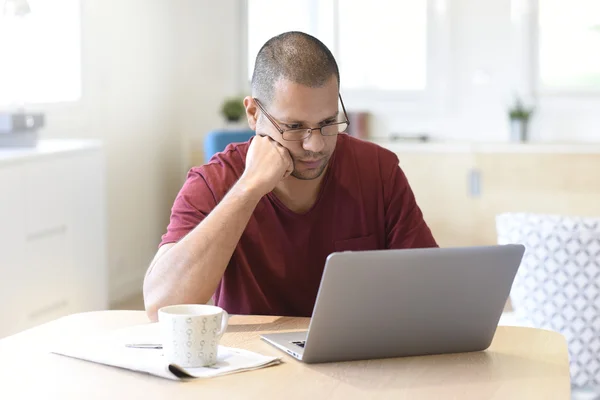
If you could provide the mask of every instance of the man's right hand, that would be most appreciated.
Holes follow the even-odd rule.
[[[144,283],[144,298],[146,310],[151,320],[156,322],[158,310],[165,305],[206,303],[216,291],[243,233],[259,202],[263,196],[273,190],[276,185],[293,171],[293,162],[288,150],[268,137],[255,136],[248,149],[245,170],[242,176],[223,198],[196,227],[176,243],[162,246],[147,271]],[[199,186],[199,189],[205,191],[199,195],[212,196],[209,186]]]
[[[292,158],[288,150],[277,142],[268,136],[257,134],[253,139],[249,147],[246,159],[245,171],[240,179],[249,188],[258,192],[261,197],[272,191],[279,182],[289,176],[293,171],[294,167]]]

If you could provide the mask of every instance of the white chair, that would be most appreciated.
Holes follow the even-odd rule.
[[[587,387],[600,388],[600,218],[590,218],[522,213],[504,213],[495,217],[499,244],[520,243],[527,247],[522,262],[514,282],[510,296],[517,320],[526,325],[558,331],[566,337],[569,347],[572,382],[575,387]]]

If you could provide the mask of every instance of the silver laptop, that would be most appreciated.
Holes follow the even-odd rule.
[[[481,351],[487,349],[491,343],[525,249],[521,244],[460,248],[442,248],[368,251],[332,253],[327,259],[308,331],[262,335],[261,338],[305,363],[314,363]]]

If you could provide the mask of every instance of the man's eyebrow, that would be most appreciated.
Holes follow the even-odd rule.
[[[303,124],[307,123],[305,121],[301,121],[293,120],[282,119],[280,122],[284,124]],[[336,113],[331,116],[326,118],[319,122],[320,123],[326,122],[326,121],[337,118],[340,113],[338,110]]]

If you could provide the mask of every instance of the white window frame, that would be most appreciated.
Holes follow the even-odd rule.
[[[375,104],[380,102],[385,103],[393,102],[403,104],[399,113],[412,113],[416,112],[424,113],[427,108],[427,114],[442,112],[444,105],[444,96],[449,77],[450,55],[450,23],[449,16],[451,4],[450,0],[427,0],[427,47],[426,64],[427,68],[425,89],[420,91],[387,91],[371,89],[341,89],[342,95],[347,102]],[[241,87],[250,90],[250,83],[248,79],[248,47],[247,43],[248,27],[248,0],[245,0],[240,15],[241,19],[240,24],[242,37],[240,43],[243,60],[241,67]],[[337,60],[339,55],[335,44],[332,52]],[[334,0],[334,7],[340,7],[340,0]]]
[[[519,50],[519,64],[526,75],[521,76],[520,85],[524,90],[533,96],[546,97],[586,97],[595,98],[600,97],[600,88],[568,88],[560,89],[547,87],[543,83],[541,77],[539,48],[540,44],[539,29],[539,5],[542,0],[512,0],[513,4],[520,4],[522,13],[519,21],[512,21],[516,23],[518,32],[516,45]]]

